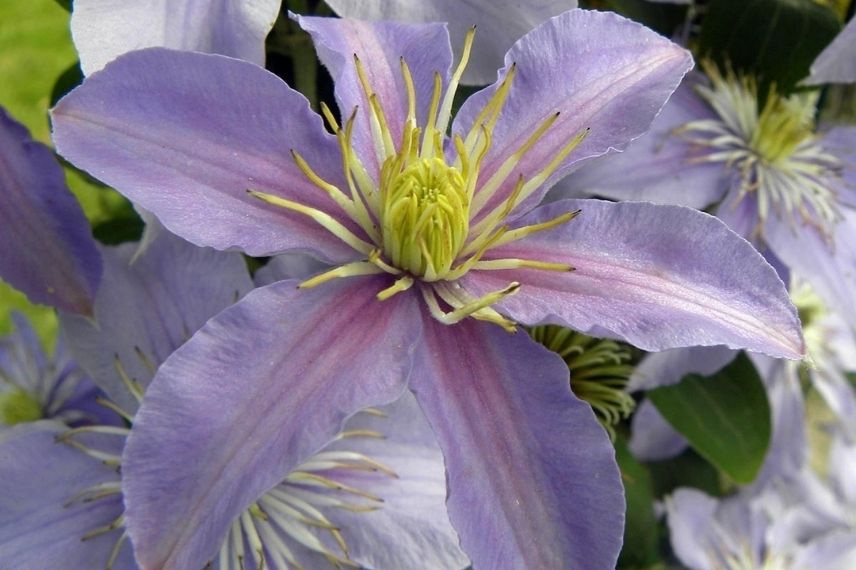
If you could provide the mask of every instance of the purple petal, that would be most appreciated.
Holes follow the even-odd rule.
[[[853,386],[844,375],[841,370],[832,367],[824,366],[821,362],[818,369],[812,373],[812,385],[820,393],[827,405],[834,413],[840,424],[840,428],[846,433],[848,437],[856,441],[856,393]]]
[[[851,83],[856,82],[856,37],[856,18],[853,18],[836,37],[820,54],[813,63],[810,69],[810,74],[805,83],[812,85],[827,83]]]
[[[856,479],[853,475],[856,471],[856,442],[850,441],[838,434],[833,439],[832,445],[829,454],[829,476],[837,494],[841,500],[849,506],[856,505]]]
[[[839,313],[851,323],[856,322],[856,250],[852,246],[856,241],[856,212],[842,208],[843,219],[832,228],[832,243],[828,242],[812,227],[797,221],[790,223],[774,216],[767,219],[764,229],[766,242],[776,255],[797,275],[808,281],[812,288],[832,310]]]
[[[346,538],[352,559],[367,568],[460,569],[470,566],[469,561],[458,545],[458,537],[449,520],[446,508],[446,484],[443,457],[432,430],[412,394],[406,391],[399,400],[380,409],[386,417],[362,413],[354,416],[344,425],[347,430],[370,430],[385,434],[383,439],[346,440],[335,443],[327,448],[358,451],[394,470],[397,476],[395,480],[370,473],[354,473],[346,477],[338,476],[338,480],[381,497],[384,502],[382,508],[364,513],[341,511],[336,513],[335,520]]]
[[[241,249],[250,255],[263,256],[291,249],[304,249],[335,263],[353,260],[354,250],[305,215],[272,206],[246,193],[250,189],[276,195],[328,212],[347,226],[359,232],[326,194],[307,180],[289,153],[294,148],[329,182],[345,187],[340,162],[329,157],[339,155],[338,144],[325,130],[303,96],[287,87],[279,78],[250,63],[219,56],[152,48],[123,55],[61,100],[53,112],[54,140],[61,154],[157,216],[167,228],[199,245],[225,249]]]
[[[692,64],[691,54],[639,24],[611,13],[573,10],[547,21],[515,43],[504,59],[506,66],[499,74],[503,78],[511,65],[516,62],[517,75],[493,133],[493,144],[480,171],[480,177],[486,180],[515,152],[537,127],[557,112],[562,113],[545,135],[531,148],[482,212],[508,198],[520,174],[532,179],[576,136],[592,129],[584,140],[526,203],[536,205],[550,186],[568,173],[574,165],[585,159],[602,155],[612,149],[622,149],[633,139],[643,134]],[[454,121],[453,132],[466,134],[497,86],[498,82],[468,99]]]
[[[325,264],[310,256],[297,253],[290,253],[274,257],[264,266],[255,272],[254,280],[257,287],[271,284],[277,281],[288,279],[299,279],[304,280],[314,275],[330,269],[329,265]]]
[[[101,262],[87,221],[78,203],[66,186],[63,171],[47,147],[31,138],[25,127],[10,117],[4,109],[0,108],[0,244],[0,277],[27,295],[32,302],[50,305],[68,312],[87,314],[91,312],[93,299],[101,276]]]
[[[795,477],[805,464],[808,450],[804,399],[796,368],[793,363],[756,355],[752,359],[764,381],[771,410],[772,430],[771,440],[761,469],[751,487],[759,489],[775,478]]]
[[[76,0],[73,6],[71,30],[84,73],[88,75],[102,68],[111,60],[124,53],[144,48],[158,46],[183,50],[222,54],[262,65],[265,59],[264,40],[275,21],[279,11],[280,0],[172,0],[133,2],[118,0]]]
[[[694,489],[679,489],[666,499],[666,503],[672,548],[683,564],[694,570],[713,570],[715,559],[711,559],[713,554],[709,543],[712,527],[715,523],[715,517],[718,506],[718,501],[702,492]]]
[[[199,248],[163,230],[144,253],[134,259],[137,246],[130,243],[104,250],[105,269],[102,284],[95,301],[94,320],[62,315],[61,322],[77,362],[86,369],[101,388],[126,411],[133,414],[137,408],[137,400],[128,390],[120,375],[119,367],[144,389],[148,386],[158,366],[200,328],[210,318],[239,299],[254,287],[241,254],[219,252],[206,248]]]
[[[289,471],[325,445],[340,430],[344,419],[363,407],[391,402],[402,393],[410,368],[413,346],[421,334],[415,296],[403,293],[381,303],[374,296],[389,283],[383,278],[352,278],[308,290],[297,290],[295,281],[284,281],[256,290],[214,318],[161,366],[139,411],[123,459],[127,525],[143,568],[167,569],[203,566],[218,549],[231,521],[263,493],[277,484]]]
[[[643,461],[658,461],[670,458],[679,454],[689,446],[687,440],[669,424],[650,401],[646,399],[637,408],[631,420],[631,437],[629,443],[629,447],[635,457]]]
[[[464,37],[471,26],[478,25],[475,43],[462,83],[474,85],[484,85],[493,81],[497,70],[502,64],[504,55],[516,40],[551,17],[577,7],[577,0],[540,1],[498,0],[385,0],[370,2],[356,2],[352,0],[331,0],[327,3],[342,17],[366,20],[388,20],[412,22],[448,22],[449,30],[453,48],[459,52],[464,42]]]
[[[850,530],[832,532],[799,548],[793,560],[793,569],[798,570],[812,570],[821,568],[825,570],[852,570],[856,565],[856,532]]]
[[[613,568],[620,548],[623,524],[624,498],[612,445],[588,406],[570,393],[568,367],[557,357],[530,339],[525,333],[508,334],[495,325],[469,320],[447,327],[426,316],[426,333],[410,385],[437,435],[446,460],[449,516],[475,568],[508,569]]]
[[[745,348],[779,357],[798,358],[805,353],[799,320],[785,288],[770,265],[747,243],[716,218],[687,208],[639,203],[615,203],[592,200],[567,200],[540,207],[515,224],[524,225],[546,221],[566,212],[579,209],[583,212],[575,219],[552,230],[539,233],[489,252],[490,258],[519,258],[570,264],[577,269],[571,273],[529,269],[500,271],[470,271],[461,283],[476,296],[496,290],[515,280],[523,285],[517,293],[498,304],[498,308],[522,324],[558,323],[594,336],[619,337],[643,349],[656,351],[683,346],[724,344],[732,348]]]
[[[396,145],[400,144],[408,106],[405,83],[401,71],[401,57],[407,62],[413,76],[417,106],[417,124],[424,125],[431,99],[434,73],[439,73],[444,85],[448,84],[451,55],[448,32],[443,24],[405,24],[389,22],[369,22],[328,18],[298,17],[299,24],[313,36],[318,55],[334,79],[336,98],[341,114],[346,118],[359,106],[353,137],[353,144],[357,154],[377,181],[380,170],[371,133],[369,103],[358,79],[353,59],[354,53],[358,56],[365,70],[370,86],[377,95]]]
[[[823,149],[839,159],[841,163],[840,177],[832,177],[826,182],[834,187],[839,202],[851,208],[856,207],[856,126],[837,126],[823,133],[822,143]]]
[[[600,196],[617,200],[640,201],[679,205],[702,209],[719,200],[728,187],[728,171],[720,164],[692,162],[699,150],[672,131],[688,122],[714,117],[713,110],[696,95],[694,90],[700,79],[698,74],[688,75],[651,125],[650,131],[636,140],[621,153],[614,153],[592,160],[557,184],[550,194],[551,199]]]
[[[108,524],[122,513],[122,503],[119,495],[86,503],[79,501],[66,505],[74,495],[95,484],[119,480],[115,470],[69,446],[55,442],[55,437],[65,429],[62,425],[52,422],[37,422],[16,426],[0,432],[0,560],[10,568],[104,568],[119,535],[117,531],[82,541],[82,536],[91,530]],[[125,544],[114,569],[119,570],[134,568],[130,545]]]
[[[673,349],[647,355],[635,369],[631,376],[627,387],[627,391],[645,390],[675,384],[681,381],[683,377],[689,374],[699,374],[703,376],[710,376],[724,367],[736,357],[739,352],[723,346],[710,346]]]

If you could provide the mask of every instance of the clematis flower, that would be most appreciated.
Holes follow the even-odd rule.
[[[104,67],[106,63],[126,52],[154,46],[221,54],[246,60],[262,65],[265,59],[264,42],[279,13],[281,0],[142,0],[134,2],[124,2],[120,0],[75,0],[71,20],[71,32],[80,60],[82,71],[88,75]]]
[[[467,100],[447,133],[454,93],[467,57],[450,73],[451,51],[444,26],[300,18],[334,77],[341,121],[327,108],[328,134],[303,97],[250,63],[214,56],[153,49],[122,56],[65,98],[54,111],[54,137],[64,156],[155,213],[166,226],[198,243],[262,256],[292,250],[309,252],[336,267],[301,283],[289,279],[258,289],[213,319],[161,366],[139,412],[124,455],[127,526],[143,568],[179,568],[208,560],[232,521],[266,490],[325,444],[355,411],[396,400],[409,385],[436,435],[446,460],[449,516],[475,568],[613,567],[621,542],[623,494],[609,439],[588,406],[571,395],[566,363],[514,328],[551,322],[601,336],[620,337],[646,349],[723,343],[796,359],[803,351],[798,319],[779,279],[752,247],[710,216],[682,208],[570,200],[532,210],[549,186],[583,160],[622,146],[643,132],[691,63],[687,52],[650,31],[613,14],[573,10],[548,21],[512,46],[497,82]]]
[[[71,426],[108,421],[109,414],[94,401],[101,393],[89,377],[70,356],[63,335],[59,336],[52,356],[45,354],[39,339],[24,316],[13,312],[14,333],[0,339],[0,429],[6,426],[46,419],[53,419]]]
[[[415,568],[462,568],[469,564],[460,549],[444,509],[445,485],[442,456],[428,426],[411,396],[386,407],[359,413],[329,445],[292,471],[232,522],[211,567],[232,570],[299,567],[316,568],[329,563],[351,566]],[[126,425],[86,425],[70,430],[54,422],[38,422],[9,430],[0,441],[0,456],[16,458],[0,464],[0,493],[4,500],[0,523],[0,559],[23,568],[136,568],[125,531],[121,489],[122,450],[130,430]],[[105,280],[96,300],[96,322],[76,317],[63,318],[64,330],[75,339],[75,353],[89,366],[110,397],[99,400],[104,411],[116,411],[132,425],[139,401],[158,364],[209,316],[247,291],[251,285],[241,257],[199,249],[165,232],[131,262],[135,247],[132,243],[104,251]],[[217,275],[217,280],[198,281],[198,275]]]
[[[847,125],[818,130],[815,124],[817,93],[805,92],[785,96],[772,90],[761,105],[755,78],[717,71],[713,65],[706,65],[707,79],[697,74],[687,79],[652,126],[651,132],[618,156],[607,157],[568,178],[551,198],[597,195],[622,200],[641,200],[703,208],[713,205],[717,216],[756,245],[775,266],[805,278],[828,304],[852,322],[856,322],[856,255],[848,245],[856,239],[856,214],[854,192],[856,181],[856,128]]]
[[[0,243],[0,277],[26,294],[31,302],[51,305],[65,311],[84,314],[89,313],[101,274],[101,262],[87,221],[78,203],[66,186],[62,169],[47,147],[31,138],[25,127],[10,117],[4,109],[0,108],[0,162],[2,173],[0,177]]]

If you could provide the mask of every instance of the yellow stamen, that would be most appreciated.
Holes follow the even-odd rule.
[[[461,60],[452,76],[443,99],[438,115],[436,126],[438,132],[445,133],[447,129],[450,118],[453,101],[461,78],[465,70],[469,60],[477,26],[472,26],[468,31],[465,38]]]
[[[339,133],[340,128],[336,120],[334,115],[330,109],[323,101],[319,104],[323,115],[331,129],[333,133]]]
[[[544,262],[539,261],[513,258],[506,259],[484,260],[475,263],[473,268],[483,270],[501,270],[523,268],[527,268],[560,272],[569,272],[574,270],[575,268],[567,264],[562,263]]]
[[[572,220],[580,214],[581,210],[565,213],[545,222],[519,228],[507,232],[493,245],[496,247],[518,240],[538,232],[549,230]]]
[[[383,290],[377,294],[377,299],[383,301],[393,296],[398,293],[406,291],[411,288],[414,283],[413,277],[409,276],[405,276],[395,281],[393,285]]]
[[[300,213],[312,219],[331,233],[356,250],[367,255],[375,248],[372,245],[357,237],[349,230],[327,213],[274,195],[254,190],[248,189],[247,192],[252,196],[270,204]]]
[[[304,289],[311,288],[338,278],[377,274],[383,273],[383,270],[374,264],[367,262],[361,261],[347,264],[340,266],[304,281],[299,284],[297,288]]]
[[[496,303],[504,298],[517,292],[520,286],[518,282],[512,282],[508,286],[501,290],[489,293],[478,299],[464,305],[456,308],[452,311],[447,313],[442,310],[436,300],[431,291],[423,288],[423,297],[428,306],[432,316],[444,324],[450,325],[458,323],[467,317],[480,310]]]

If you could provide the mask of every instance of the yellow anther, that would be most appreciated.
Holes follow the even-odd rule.
[[[461,78],[465,70],[469,60],[476,30],[476,26],[472,26],[468,31],[465,38],[461,60],[451,78],[440,107],[436,124],[436,130],[442,133],[446,132],[450,118],[453,101]]]
[[[302,289],[312,288],[337,278],[341,278],[366,275],[378,274],[383,273],[383,270],[374,264],[367,262],[360,261],[347,264],[340,266],[304,281],[297,286]]]
[[[535,233],[549,230],[572,220],[580,214],[581,210],[565,213],[545,222],[515,229],[507,232],[495,243],[493,247],[498,247],[526,237]]]
[[[353,233],[327,213],[274,195],[254,190],[248,189],[248,194],[270,204],[300,213],[312,219],[355,250],[367,255],[374,249],[372,245],[357,237]]]
[[[512,258],[505,259],[483,260],[475,263],[474,268],[482,270],[502,270],[524,268],[561,272],[567,272],[574,271],[574,267],[568,264],[561,263],[545,262],[535,260],[531,260]]]
[[[515,293],[519,290],[520,284],[516,282],[512,282],[506,287],[500,290],[486,294],[482,297],[458,307],[452,311],[447,313],[442,310],[432,292],[423,288],[423,296],[433,316],[442,323],[449,325],[457,323],[479,311],[490,306]]]
[[[416,99],[415,88],[409,67],[402,56],[400,59],[400,66],[402,77],[404,82],[407,95],[408,108],[407,117],[407,121],[412,123],[415,127],[416,121]]]
[[[433,140],[436,129],[436,123],[442,89],[442,79],[438,71],[433,74],[433,91],[426,123],[423,134],[422,151],[420,155],[423,158],[432,158],[435,146]]]
[[[414,278],[408,275],[396,280],[393,285],[381,291],[377,295],[377,299],[383,301],[393,296],[398,293],[406,291],[411,288],[414,283]]]
[[[323,115],[331,129],[333,133],[338,133],[340,129],[335,117],[331,110],[323,100],[320,104],[320,107]]]

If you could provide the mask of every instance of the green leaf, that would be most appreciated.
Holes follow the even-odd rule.
[[[648,392],[648,396],[666,420],[687,439],[696,451],[738,483],[747,484],[753,480],[761,466],[770,441],[771,429],[771,412],[764,385],[749,358],[741,354],[728,366],[710,378],[689,374],[677,385],[662,387]]]
[[[671,36],[686,19],[688,5],[683,5],[667,3],[652,2],[648,0],[606,0],[603,4],[605,8],[638,22],[667,36]]]
[[[659,544],[658,524],[653,508],[654,498],[651,477],[646,467],[637,461],[630,452],[623,437],[618,437],[615,442],[616,456],[624,486],[626,503],[626,519],[624,533],[624,541],[618,563],[619,568],[648,567],[659,560],[658,544]]]
[[[73,63],[60,74],[54,84],[51,94],[50,104],[52,108],[63,96],[76,87],[81,84],[84,78],[79,60]]]
[[[799,81],[808,75],[809,67],[821,50],[835,37],[841,26],[835,13],[827,7],[811,0],[710,0],[700,34],[699,55],[710,57],[721,66],[732,65],[736,70],[756,74],[762,78],[762,94],[771,83],[775,83],[780,92],[789,93]]]
[[[691,448],[687,448],[684,452],[675,457],[655,462],[646,463],[652,478],[653,489],[655,498],[661,498],[671,493],[679,487],[693,487],[701,490],[712,496],[719,496],[723,494],[719,471]]]

